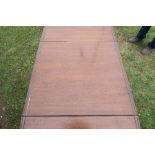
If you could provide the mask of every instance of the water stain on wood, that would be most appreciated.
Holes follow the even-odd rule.
[[[64,128],[67,129],[89,129],[90,127],[88,123],[82,121],[76,120],[70,123],[66,124]]]

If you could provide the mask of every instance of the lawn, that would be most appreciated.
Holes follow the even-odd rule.
[[[42,31],[42,27],[0,27],[0,128],[19,128],[20,121],[21,115],[23,108],[31,75],[33,63],[34,63],[35,55],[37,50],[40,37]]]
[[[117,35],[117,40],[119,44],[119,47],[123,61],[127,74],[134,98],[140,120],[141,128],[155,128],[155,49],[154,51],[151,55],[147,56],[145,56],[141,55],[139,51],[150,41],[155,37],[155,29],[153,26],[151,29],[147,36],[147,37],[143,42],[136,45],[131,44],[127,42],[128,38],[135,35],[139,29],[141,27],[114,27],[115,33],[116,37]]]

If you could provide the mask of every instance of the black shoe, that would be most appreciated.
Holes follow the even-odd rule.
[[[128,41],[128,42],[133,43],[137,43],[143,40],[141,39],[139,39],[139,38],[135,36],[135,37],[130,38]]]
[[[151,47],[147,46],[141,51],[141,54],[146,55],[147,55],[151,54],[153,49]]]

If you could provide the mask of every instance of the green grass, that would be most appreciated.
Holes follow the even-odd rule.
[[[151,29],[147,36],[147,37],[143,42],[136,45],[131,44],[127,42],[128,38],[132,36],[137,35],[136,34],[140,27],[114,27],[115,33],[116,34],[119,45],[120,50],[123,61],[127,74],[134,98],[135,102],[137,108],[141,126],[141,128],[155,128],[155,49],[152,54],[148,56],[145,56],[141,55],[139,51],[150,41],[155,37],[155,29],[153,26]]]
[[[0,128],[19,128],[20,121],[21,115],[27,92],[28,86],[30,80],[32,69],[33,64],[35,59],[35,55],[37,50],[40,37],[42,31],[42,27],[0,27]]]

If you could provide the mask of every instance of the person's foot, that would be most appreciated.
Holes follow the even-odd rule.
[[[143,40],[141,39],[139,39],[139,38],[135,36],[135,37],[130,38],[128,41],[128,42],[133,43],[137,43]]]
[[[141,54],[146,55],[147,55],[151,54],[153,49],[151,47],[147,46],[141,51]]]

